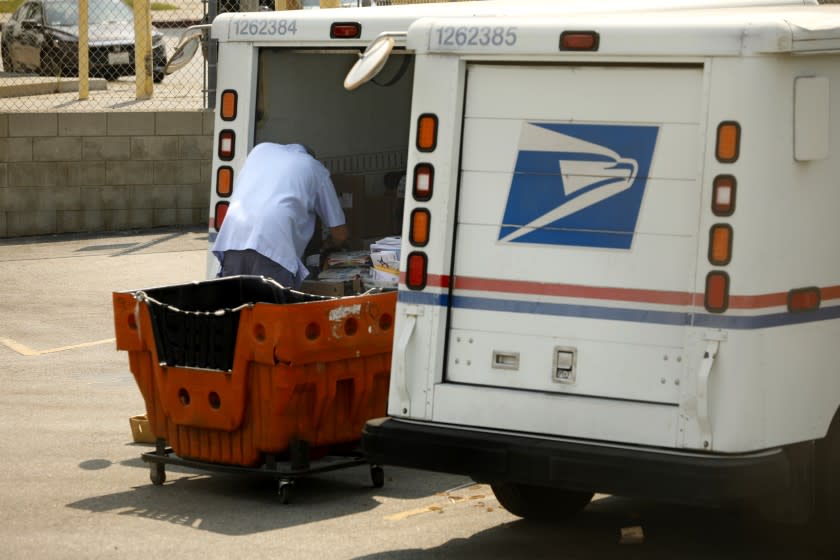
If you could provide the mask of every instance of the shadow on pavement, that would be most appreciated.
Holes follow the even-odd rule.
[[[463,483],[464,477],[415,472],[408,469],[385,468],[385,487],[376,489],[371,486],[368,467],[364,465],[297,479],[294,483],[290,504],[282,505],[277,494],[278,482],[270,478],[239,476],[221,473],[212,473],[167,465],[168,481],[162,486],[153,486],[148,477],[149,466],[139,458],[119,462],[119,466],[136,468],[138,485],[124,491],[85,499],[70,503],[68,507],[93,513],[108,513],[146,518],[231,536],[246,535],[297,526],[369,511],[379,505],[378,497],[419,498],[435,494]],[[81,463],[78,467],[88,470],[102,469],[111,465],[107,460],[91,459]]]
[[[394,550],[360,557],[356,560],[406,560],[421,559],[498,560],[516,558],[577,560],[647,559],[656,560],[690,560],[795,559],[820,560],[840,557],[836,551],[829,550],[825,543],[819,544],[803,530],[766,523],[740,512],[651,503],[623,498],[609,497],[591,503],[582,514],[566,524],[542,524],[519,520],[488,529],[467,538],[453,539],[435,548]],[[640,526],[645,534],[642,543],[620,544],[622,528]]]

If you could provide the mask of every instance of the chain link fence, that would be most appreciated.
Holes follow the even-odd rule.
[[[134,0],[0,0],[0,51],[2,55],[0,74],[0,113],[138,110],[146,111],[203,109],[210,106],[208,95],[208,63],[202,55],[195,56],[187,67],[167,76],[163,70],[167,60],[171,57],[183,30],[188,26],[210,21],[219,13],[244,10],[308,9],[444,2],[458,0],[275,0],[246,0],[174,0],[151,0],[151,43],[145,64],[150,66],[151,81],[138,84],[135,78],[135,53],[143,51],[136,40]],[[79,42],[87,19],[88,51],[88,81],[79,78],[84,72],[84,62],[80,69]]]
[[[206,65],[200,55],[178,73],[168,76],[164,75],[164,66],[174,50],[183,28],[203,21],[206,13],[205,0],[151,0],[151,43],[146,46],[148,55],[141,63],[141,67],[149,67],[151,95],[139,96],[148,92],[139,88],[135,78],[135,52],[144,52],[136,40],[135,11],[131,0],[0,0],[0,56],[2,64],[0,75],[0,113],[136,109],[145,111],[199,109],[205,106]],[[85,82],[79,76],[84,73],[84,56],[80,67],[79,42],[87,21],[88,66],[87,98],[83,100]]]

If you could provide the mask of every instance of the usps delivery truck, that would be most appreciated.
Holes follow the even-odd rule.
[[[803,522],[821,511],[838,527],[840,507],[840,369],[836,353],[840,333],[840,6],[789,6],[420,20],[409,27],[407,48],[414,56],[405,230],[388,414],[367,424],[362,442],[372,461],[468,475],[491,485],[502,506],[523,517],[561,519],[580,510],[599,492],[703,504],[755,502],[773,517]]]
[[[759,500],[775,516],[799,520],[840,507],[840,374],[832,353],[840,334],[840,222],[835,218],[840,202],[840,8],[811,1],[565,2],[497,1],[290,12],[223,14],[211,24],[219,59],[210,221],[211,242],[222,222],[238,171],[252,146],[264,141],[309,143],[333,172],[363,175],[371,186],[394,170],[408,175],[388,417],[368,422],[362,440],[372,462],[464,474],[490,484],[503,506],[522,517],[562,519],[584,508],[595,491],[705,504]],[[207,273],[213,277],[217,264],[210,254]]]

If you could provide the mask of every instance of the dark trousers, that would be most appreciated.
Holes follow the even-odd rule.
[[[259,275],[271,278],[285,287],[299,288],[295,283],[295,276],[282,266],[254,250],[249,249],[245,250],[230,250],[225,252],[219,276],[223,277],[241,275]]]

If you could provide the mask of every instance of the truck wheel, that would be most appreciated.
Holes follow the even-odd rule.
[[[836,531],[840,526],[840,411],[838,411],[833,420],[827,436],[816,443],[816,521],[822,530]]]
[[[560,521],[568,519],[580,512],[591,500],[594,493],[511,483],[496,483],[491,485],[492,490],[502,506],[513,514],[526,519],[544,521]]]

